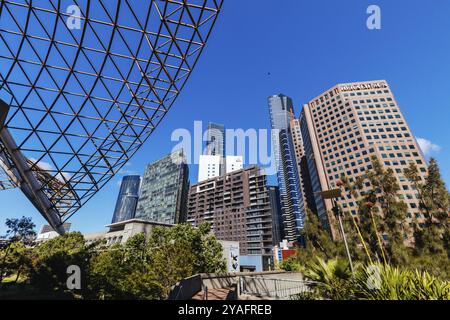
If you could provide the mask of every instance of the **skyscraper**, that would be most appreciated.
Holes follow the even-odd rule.
[[[128,176],[124,176],[122,179],[121,185],[114,212],[113,217],[111,223],[115,223],[132,219],[134,218],[138,201],[141,181],[141,177],[137,175],[132,175]]]
[[[398,105],[390,88],[385,80],[339,84],[315,98],[305,105],[300,119],[306,157],[311,174],[312,188],[314,192],[336,188],[338,181],[342,175],[352,181],[374,167],[370,157],[375,156],[385,168],[391,168],[400,186],[399,196],[408,206],[408,219],[419,218],[419,223],[422,218],[417,197],[417,193],[411,183],[405,178],[404,171],[411,163],[416,164],[422,174],[426,173],[427,165],[422,153]],[[354,199],[346,196],[339,199],[339,203],[346,212],[356,215],[358,209]],[[324,217],[326,210],[331,210],[333,204],[328,200],[323,201],[317,197],[316,202],[320,216]],[[365,189],[371,186],[366,182]]]
[[[268,188],[272,217],[272,224],[273,244],[278,245],[282,241],[284,237],[283,228],[283,224],[281,212],[280,199],[279,192],[279,188],[275,186],[269,186]]]
[[[275,157],[281,205],[281,211],[285,236],[290,241],[296,241],[300,240],[300,233],[304,225],[305,207],[302,194],[301,183],[296,160],[296,152],[290,130],[290,124],[294,117],[294,113],[292,99],[284,95],[280,94],[269,97],[268,102],[270,115],[272,134],[272,146]]]
[[[311,190],[307,189],[309,185],[308,186],[309,173],[305,165],[305,153],[303,139],[301,131],[300,120],[298,119],[292,119],[289,127],[295,152],[295,157],[297,165],[297,170],[299,174],[303,201],[305,207],[309,208],[312,212],[316,212],[314,204],[311,197]]]
[[[183,150],[179,150],[147,166],[143,178],[140,195],[136,211],[136,218],[147,221],[171,224],[175,224],[184,222],[186,218],[186,212],[187,198],[189,186],[188,175],[188,168]]]
[[[213,123],[209,123],[207,131],[206,151],[206,155],[209,155],[225,157],[225,129],[224,125]]]
[[[208,128],[206,134],[207,135],[206,142],[206,154],[200,156],[199,162],[198,181],[199,182],[212,178],[220,176],[226,174],[225,155],[225,128],[223,125],[214,123],[209,123]]]

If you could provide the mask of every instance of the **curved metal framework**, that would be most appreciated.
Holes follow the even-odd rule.
[[[56,230],[63,233],[62,224],[78,210],[119,171],[157,127],[174,102],[192,71],[204,47],[219,13],[223,0],[74,0],[70,1],[58,0],[0,0],[0,98],[10,108],[0,134],[0,177],[7,176],[0,184],[0,189],[18,186]]]

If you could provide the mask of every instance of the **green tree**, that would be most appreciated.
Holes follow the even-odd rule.
[[[1,261],[0,270],[0,283],[2,282],[3,278],[5,272],[8,267],[7,263],[9,256],[12,247],[18,248],[15,244],[18,242],[22,243],[24,246],[32,244],[35,239],[36,233],[34,230],[35,226],[31,218],[22,216],[22,218],[7,219],[5,224],[7,228],[6,238],[8,242],[6,246],[3,251],[3,256]],[[18,263],[17,267],[21,267],[25,263],[23,259]]]
[[[94,255],[93,247],[86,246],[84,238],[82,234],[78,232],[71,232],[44,242],[36,246],[34,251],[35,255],[33,262],[33,269],[30,278],[32,284],[42,290],[49,291],[63,292],[67,290],[66,282],[68,277],[67,272],[67,268],[72,265],[80,266],[82,281],[82,290],[86,290],[90,272],[89,267],[91,257]]]
[[[423,180],[415,164],[411,164],[409,168],[405,170],[406,177],[414,184],[420,203],[420,208],[427,222],[419,226],[416,225],[415,230],[416,252],[419,251],[431,254],[443,254],[445,251],[450,258],[450,253],[448,244],[449,234],[449,224],[450,200],[449,193],[445,186],[445,184],[441,177],[439,167],[435,159],[430,158],[427,174]]]
[[[305,226],[301,233],[303,238],[306,240],[304,246],[297,248],[297,252],[295,254],[284,261],[278,266],[281,269],[288,271],[303,271],[310,262],[318,258],[324,259],[326,261],[332,259],[341,259],[346,260],[348,259],[343,242],[341,241],[333,241],[328,230],[324,229],[316,214],[315,214],[307,208],[307,216]],[[358,248],[356,239],[350,238],[352,240],[348,242],[352,259],[359,260],[361,259],[361,252]],[[337,225],[335,230],[338,230]],[[348,233],[346,238],[349,238]]]
[[[416,165],[411,164],[409,168],[405,170],[405,175],[413,184],[418,194],[420,212],[424,215],[425,219],[423,223],[416,223],[414,227],[414,249],[410,264],[416,268],[423,271],[426,270],[450,280],[450,267],[449,224],[450,200],[449,193],[441,177],[439,167],[435,159],[431,158],[429,162],[427,173],[423,178]]]
[[[139,234],[129,239],[125,245],[118,245],[98,253],[92,260],[90,267],[90,284],[89,293],[101,299],[165,299],[170,292],[171,287],[184,278],[200,273],[213,273],[225,271],[226,266],[223,257],[221,245],[210,231],[210,225],[204,224],[196,228],[187,224],[181,224],[170,228],[155,228],[148,240],[143,234]]]
[[[27,246],[23,243],[19,241],[11,243],[10,252],[6,261],[6,269],[7,273],[15,275],[14,283],[17,283],[21,277],[26,279],[29,275],[32,269],[33,248]]]
[[[154,272],[158,272],[160,284],[166,289],[166,296],[169,292],[169,288],[182,279],[199,273],[218,273],[226,271],[226,265],[223,257],[222,248],[220,244],[210,232],[211,229],[210,225],[205,223],[196,228],[188,224],[183,224],[177,225],[171,228],[156,228],[149,240],[149,264]]]
[[[406,222],[407,210],[407,206],[399,197],[399,193],[400,187],[392,169],[385,169],[376,157],[372,157],[372,170],[368,170],[365,175],[358,178],[354,183],[350,183],[346,177],[341,178],[345,189],[357,201],[359,209],[356,228],[358,228],[362,238],[361,242],[366,243],[372,255],[386,262],[399,263],[405,262],[406,256],[404,255],[405,249],[404,242],[410,229]],[[383,239],[386,236],[387,241]]]

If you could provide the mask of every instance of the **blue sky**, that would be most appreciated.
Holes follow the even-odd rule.
[[[282,93],[293,97],[297,116],[301,110],[301,105],[337,83],[381,79],[388,81],[414,134],[430,142],[430,154],[438,159],[445,181],[450,185],[450,133],[448,126],[450,122],[450,18],[450,1],[444,0],[370,0],[313,1],[293,0],[225,0],[225,5],[212,36],[196,69],[175,105],[153,135],[125,168],[121,174],[135,173],[142,174],[145,165],[170,152],[176,143],[171,141],[171,133],[178,128],[192,129],[196,120],[219,122],[230,128],[269,128],[267,96]],[[102,230],[111,219],[122,175],[118,175],[71,219],[73,229],[88,232]],[[0,191],[0,235],[5,232],[3,222],[7,217],[31,216],[39,228],[44,221],[19,190]],[[366,9],[371,3],[381,6],[382,30],[368,30],[366,26]],[[196,182],[197,166],[191,166],[191,181]]]

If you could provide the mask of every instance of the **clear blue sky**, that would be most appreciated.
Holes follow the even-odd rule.
[[[202,58],[180,97],[161,125],[125,169],[124,173],[142,173],[146,164],[170,152],[176,143],[170,141],[171,133],[178,128],[192,129],[194,120],[220,122],[231,128],[269,128],[267,97],[273,94],[283,93],[293,98],[298,116],[302,104],[337,83],[381,79],[388,81],[414,134],[435,144],[431,155],[438,159],[445,179],[450,185],[450,129],[450,0],[343,0],[339,1],[329,0],[225,0],[225,6]],[[74,230],[89,232],[101,230],[111,219],[121,178],[120,174],[79,211],[71,220]],[[0,191],[0,234],[4,233],[4,220],[9,217],[31,216],[39,227],[45,222],[18,190]],[[371,4],[380,5],[382,12],[382,30],[369,31],[366,27],[366,9]],[[197,167],[191,166],[191,181],[196,181]]]

